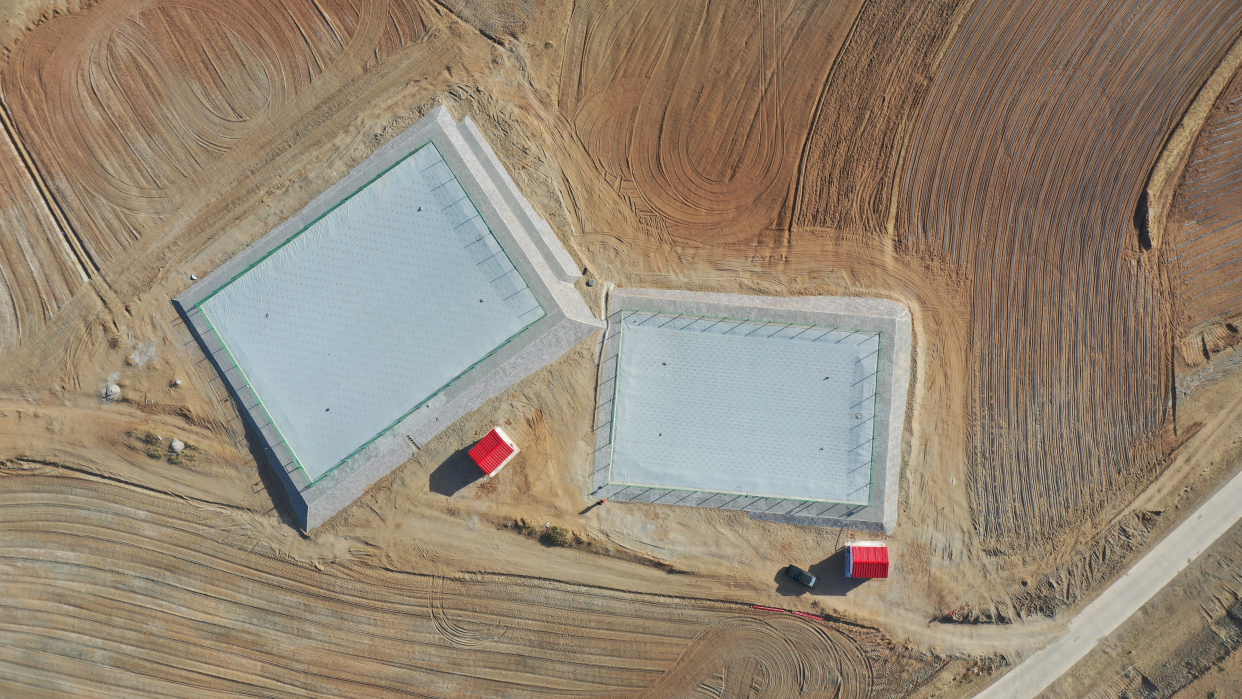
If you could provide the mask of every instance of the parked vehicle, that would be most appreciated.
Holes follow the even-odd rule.
[[[787,567],[786,572],[787,576],[805,585],[810,588],[814,588],[817,582],[817,577],[812,575],[808,572],[792,564]]]

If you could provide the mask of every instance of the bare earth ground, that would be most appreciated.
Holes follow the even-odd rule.
[[[1236,669],[1238,663],[1236,649],[1242,639],[1242,625],[1236,592],[1242,570],[1239,566],[1240,529],[1236,527],[1112,635],[1107,636],[1087,657],[1040,696],[1050,699],[1070,698],[1117,699],[1127,696],[1159,698],[1170,697],[1203,699],[1208,691],[1216,690],[1218,699],[1236,696],[1239,685]]]
[[[970,696],[995,670],[1052,638],[1070,613],[1235,467],[1238,413],[1230,287],[1191,303],[1193,285],[1210,283],[1181,253],[1195,222],[1230,219],[1232,170],[1208,135],[1230,128],[1236,78],[1197,123],[1186,163],[1169,156],[1173,134],[1242,33],[1242,6],[1209,2],[1009,3],[995,0],[708,3],[601,2],[104,0],[84,6],[0,1],[0,117],[0,598],[5,600],[0,686],[13,693],[564,696]],[[859,533],[753,522],[740,513],[613,503],[590,509],[585,498],[596,370],[592,340],[459,422],[327,525],[304,537],[286,521],[278,485],[255,460],[237,414],[168,300],[270,229],[439,102],[479,123],[523,189],[591,277],[615,284],[786,295],[849,294],[895,298],[912,308],[916,343],[893,579],[848,587],[839,577],[837,550]],[[497,482],[478,482],[462,451],[493,424],[504,424],[524,450]],[[1173,174],[1168,219],[1148,221],[1143,197],[1161,163]],[[785,584],[779,571],[793,561],[825,577],[814,594]],[[570,529],[574,547],[543,547],[534,538],[547,523]],[[829,615],[828,622],[752,611],[752,603]],[[164,446],[175,436],[195,447],[171,464]],[[1242,229],[1213,227],[1221,256]],[[119,380],[123,400],[104,404],[99,391]],[[581,289],[597,310],[606,284]]]
[[[1242,529],[1237,525],[1220,539],[1132,617],[1069,672],[1039,696],[1051,699],[1086,697],[1100,699],[1187,697],[1202,699],[1214,690],[1216,699],[1238,695],[1238,649],[1242,642],[1242,607],[1238,606],[1239,584],[1242,579]],[[1217,414],[1223,419],[1204,429],[1209,430],[1236,420],[1238,379],[1234,377],[1199,389],[1203,393],[1215,393],[1214,400],[1203,404],[1205,417]],[[1215,489],[1208,465],[1178,498],[1186,505],[1196,499],[1196,491]],[[1242,441],[1231,427],[1220,458],[1234,459],[1230,469],[1236,471],[1238,459],[1242,459]],[[1190,454],[1179,455],[1179,462]]]

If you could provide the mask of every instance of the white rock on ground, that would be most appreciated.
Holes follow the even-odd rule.
[[[170,448],[173,453],[179,453],[185,448],[185,444],[180,440],[174,438],[170,444]]]
[[[114,401],[119,398],[121,391],[120,387],[116,384],[110,384],[105,390],[103,396],[106,400]]]

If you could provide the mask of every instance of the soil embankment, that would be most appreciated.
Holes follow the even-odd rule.
[[[722,694],[751,687],[761,696],[807,695],[902,696],[944,667],[923,697],[994,668],[993,650],[1017,656],[1056,634],[1056,621],[974,626],[1051,614],[1089,596],[1141,551],[1193,491],[1195,474],[1219,475],[1240,408],[1203,387],[1233,372],[1235,278],[1238,80],[1226,85],[1193,144],[1160,246],[1143,238],[1142,195],[1172,133],[1242,31],[1242,9],[1232,3],[953,0],[715,3],[426,0],[0,2],[5,55],[0,70],[0,487],[0,587],[10,601],[0,679],[18,692],[345,694],[454,693],[551,695]],[[779,570],[793,560],[837,578],[833,554],[859,533],[781,526],[730,513],[637,505],[586,507],[595,368],[589,342],[457,423],[322,529],[302,537],[283,519],[278,485],[257,464],[237,413],[167,301],[293,213],[437,103],[478,123],[522,189],[592,278],[618,285],[783,295],[861,295],[897,299],[912,308],[915,350],[892,581],[809,593],[784,585]],[[461,450],[496,423],[518,436],[524,452],[498,481],[478,482]],[[585,543],[579,551],[539,545],[519,532],[557,524]],[[863,626],[754,614],[750,601],[851,620]],[[192,455],[172,460],[160,444],[173,435],[196,446]],[[599,309],[605,283],[581,291]],[[116,383],[122,399],[101,403],[100,391]]]

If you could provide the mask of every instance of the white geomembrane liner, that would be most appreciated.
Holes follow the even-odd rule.
[[[867,504],[870,486],[880,334],[876,332],[629,311],[623,311],[613,425],[611,475],[613,483],[809,500]]]
[[[429,144],[416,151],[200,304],[309,478],[317,480],[545,313],[434,146]]]

